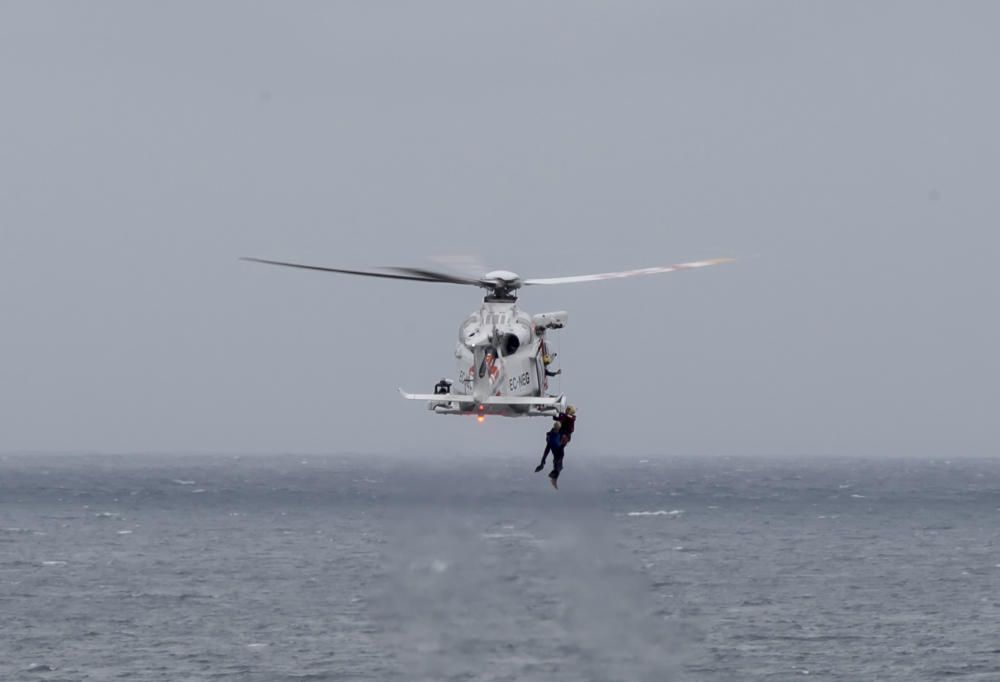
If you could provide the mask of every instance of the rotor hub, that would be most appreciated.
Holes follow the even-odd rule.
[[[486,273],[481,279],[480,282],[483,287],[491,290],[491,293],[487,295],[486,300],[515,300],[516,296],[514,292],[521,287],[523,283],[521,277],[514,272],[502,270],[497,270]]]

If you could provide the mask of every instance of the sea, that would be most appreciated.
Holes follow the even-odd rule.
[[[559,680],[563,681],[922,680],[1000,680],[1000,460],[987,459],[611,456],[580,454],[569,448],[558,491],[535,469],[536,455],[300,455],[0,455],[0,681],[35,681]]]

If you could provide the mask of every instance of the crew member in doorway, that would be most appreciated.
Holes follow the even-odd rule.
[[[553,377],[557,376],[561,374],[561,370],[552,371],[549,367],[554,360],[556,354],[550,355],[547,354],[543,356],[544,373],[548,377]]]
[[[535,328],[535,332],[540,342],[540,351],[542,354],[542,359],[545,370],[545,374],[550,377],[555,376],[561,373],[561,371],[552,372],[548,367],[554,360],[557,354],[548,352],[548,348],[545,335],[546,330],[545,327],[539,326]]]

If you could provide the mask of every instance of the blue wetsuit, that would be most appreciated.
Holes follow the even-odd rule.
[[[546,436],[546,448],[542,460],[543,467],[546,455],[551,451],[553,456],[553,468],[549,475],[553,480],[557,479],[562,469],[562,463],[565,452],[562,440],[563,436],[560,431],[554,430],[550,430]]]

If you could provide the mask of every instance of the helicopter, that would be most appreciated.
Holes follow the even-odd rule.
[[[487,414],[510,417],[554,416],[565,410],[567,403],[565,395],[549,395],[547,364],[551,356],[547,343],[547,331],[565,328],[569,314],[563,310],[532,315],[517,308],[517,293],[522,287],[590,282],[666,273],[711,266],[731,262],[733,258],[720,258],[616,272],[548,278],[522,278],[512,271],[494,270],[477,277],[412,267],[386,267],[373,270],[353,270],[247,257],[240,260],[270,265],[351,275],[421,282],[474,286],[487,290],[482,305],[461,323],[454,355],[457,365],[456,381],[442,378],[430,394],[410,393],[400,388],[399,392],[406,399],[426,402],[428,409],[437,414],[476,416],[482,422]]]

